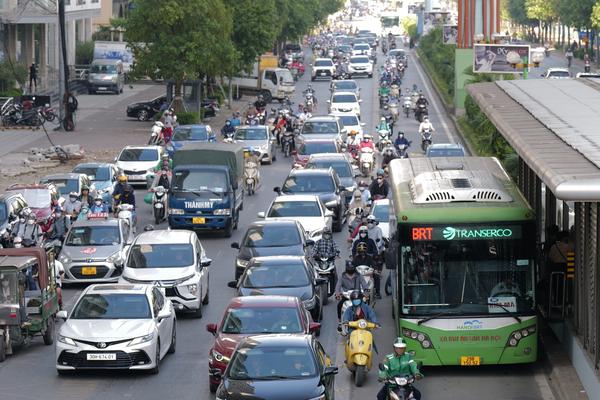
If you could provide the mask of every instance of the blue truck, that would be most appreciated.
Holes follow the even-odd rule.
[[[177,150],[173,156],[173,177],[168,200],[169,213],[168,222],[170,227],[176,229],[189,229],[198,231],[215,230],[222,230],[226,237],[230,237],[234,229],[238,227],[240,212],[243,208],[244,193],[242,184],[244,164],[243,146],[233,143],[191,143],[184,148]]]

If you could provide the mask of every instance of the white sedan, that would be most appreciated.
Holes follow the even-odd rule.
[[[162,146],[126,146],[115,160],[116,165],[120,172],[126,175],[130,184],[146,184],[146,179],[150,170],[154,169],[158,164],[164,151]]]
[[[363,132],[363,128],[366,124],[361,122],[359,117],[355,114],[337,113],[333,113],[332,115],[337,117],[341,122],[348,133],[355,131],[357,132],[357,139],[362,139]]]
[[[334,92],[330,100],[326,100],[329,105],[329,113],[342,114],[354,114],[360,117],[360,104],[363,101],[358,99],[355,93],[351,92]]]
[[[369,77],[373,77],[373,64],[369,57],[362,55],[357,55],[359,56],[354,56],[350,58],[348,65],[348,74],[352,77],[356,75],[366,75]]]
[[[65,320],[59,331],[56,344],[56,369],[59,374],[79,369],[122,369],[149,370],[153,373],[158,373],[161,359],[168,353],[174,353],[176,345],[176,318],[174,309],[171,303],[163,294],[160,289],[154,286],[138,284],[96,284],[88,287],[82,293],[70,314],[65,311],[57,312],[57,317]]]
[[[271,204],[267,212],[259,212],[257,217],[269,220],[279,220],[281,219],[298,221],[302,226],[310,240],[317,241],[321,238],[324,228],[328,226],[331,230],[333,213],[329,211],[316,195],[279,195]]]

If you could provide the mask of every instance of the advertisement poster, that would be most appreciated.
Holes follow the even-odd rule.
[[[434,11],[436,12],[424,12],[423,31],[423,36],[430,32],[429,31],[433,29],[437,26],[441,26],[450,23],[450,14],[447,12]]]
[[[446,44],[451,45],[455,45],[457,41],[458,27],[455,25],[444,25],[443,28],[443,43]]]
[[[513,67],[514,64],[519,64],[528,63],[530,59],[530,46],[526,45],[483,44],[475,44],[474,49],[473,72],[478,73],[523,73],[523,67]]]
[[[131,50],[125,42],[96,41],[94,45],[94,50],[93,59],[116,59],[122,61],[125,72],[128,72],[133,61],[133,54]]]

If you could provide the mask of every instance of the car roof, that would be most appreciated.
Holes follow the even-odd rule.
[[[331,58],[327,58],[325,57],[323,58],[318,58],[314,61],[316,62],[317,61],[329,61],[333,62]]]
[[[78,164],[73,168],[75,169],[79,167],[83,168],[98,167],[111,167],[115,165],[111,163],[101,162],[88,162],[86,163],[82,163]]]
[[[358,87],[358,82],[357,84],[356,80],[347,79],[345,80],[340,80],[332,82],[335,86],[336,85],[340,83],[345,83],[350,82],[354,84]]]
[[[175,128],[182,128],[199,127],[210,128],[210,126],[206,124],[187,124],[183,125],[179,125]]]
[[[129,146],[125,146],[122,150],[129,149],[154,149],[158,150],[162,147],[161,146],[151,145],[127,145]]]
[[[310,138],[310,137],[303,140],[303,144],[312,143],[335,143],[337,147],[337,142],[335,139],[331,138]]]
[[[292,169],[289,174],[288,177],[292,176],[296,176],[301,175],[299,176],[308,175],[322,175],[331,176],[333,171],[329,168],[310,168],[308,169]]]
[[[276,197],[273,201],[274,202],[292,202],[309,201],[313,201],[318,202],[320,198],[316,195],[302,194],[295,194],[293,195],[280,195]]]
[[[251,266],[260,265],[279,265],[286,264],[284,265],[297,264],[301,264],[305,265],[306,258],[303,256],[277,255],[275,256],[269,256],[255,257],[251,259]]]
[[[294,220],[287,220],[283,219],[279,220],[266,220],[262,219],[264,220],[257,220],[251,223],[248,228],[249,230],[251,227],[280,226],[285,226],[292,225],[296,227],[298,226],[296,221]]]
[[[262,346],[267,347],[271,346],[284,347],[291,347],[310,346],[313,339],[312,335],[290,334],[269,334],[267,335],[255,335],[243,338],[238,345],[238,349],[243,348],[253,348],[257,346]]]
[[[120,220],[116,218],[93,218],[89,219],[79,220],[75,221],[72,226],[76,227],[95,226],[118,226]]]
[[[193,231],[181,230],[160,229],[158,230],[154,230],[141,232],[135,239],[135,244],[171,244],[192,243],[195,234]]]
[[[72,173],[59,173],[47,175],[43,176],[40,180],[40,181],[44,180],[63,179],[78,179],[82,176],[88,176],[82,173],[76,173],[70,172]]]
[[[137,284],[126,284],[108,283],[106,284],[93,284],[89,286],[85,289],[84,294],[116,294],[114,293],[123,294],[129,293],[132,294],[146,294],[153,287],[149,285]]]
[[[235,127],[237,129],[235,130],[242,129],[248,129],[253,128],[251,129],[260,128],[266,129],[269,128],[265,125],[240,125]]]
[[[297,308],[299,304],[299,299],[294,296],[268,295],[262,296],[245,296],[235,297],[231,299],[227,307],[228,308],[238,309],[247,307],[262,308],[278,307],[279,308]]]
[[[554,72],[558,71],[563,72],[568,72],[570,73],[569,69],[560,67],[551,67],[547,69],[547,72]]]
[[[455,143],[433,143],[435,144],[431,144],[428,148],[433,150],[438,149],[459,149],[464,150],[464,148],[461,144]]]
[[[336,95],[351,95],[355,97],[356,99],[356,93],[352,91],[335,91],[332,95],[332,97]]]
[[[341,153],[316,153],[311,155],[310,154],[309,161],[307,162],[316,161],[342,161],[350,163],[349,162],[349,161],[345,154]]]

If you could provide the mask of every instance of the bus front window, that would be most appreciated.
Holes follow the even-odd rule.
[[[402,310],[404,314],[431,315],[442,313],[451,315],[486,314],[520,314],[533,312],[534,303],[533,252],[534,246],[526,240],[447,240],[443,241],[413,242],[408,246],[403,246],[400,253],[402,272]]]

